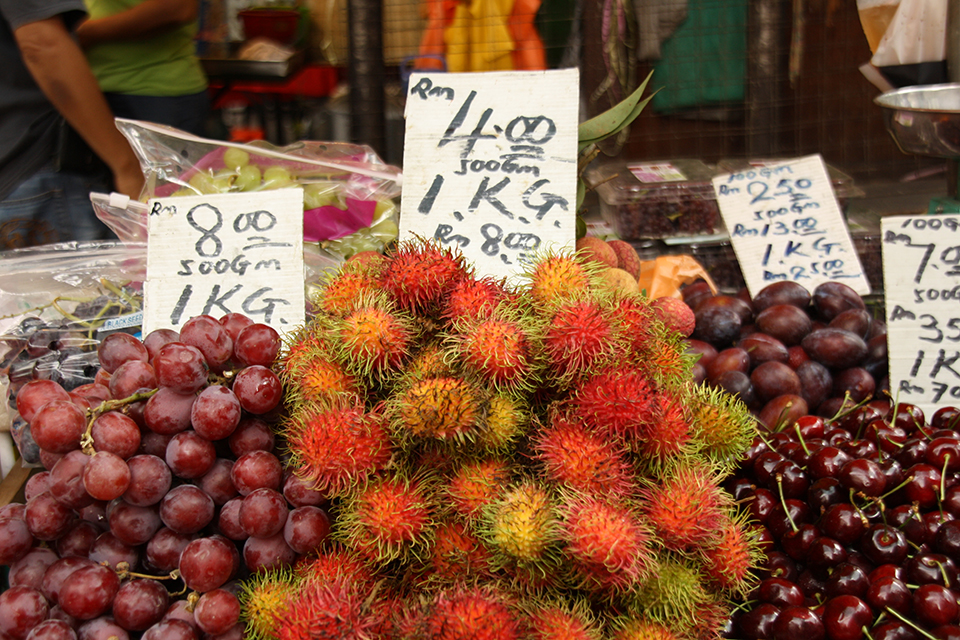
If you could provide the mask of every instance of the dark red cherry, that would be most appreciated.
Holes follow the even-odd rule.
[[[773,490],[777,489],[774,475],[776,467],[787,458],[776,451],[772,450],[761,453],[756,457],[752,468],[754,478],[758,485]]]
[[[870,631],[870,638],[873,640],[923,640],[916,630],[907,623],[897,620],[883,622],[874,627]]]
[[[943,625],[930,631],[930,635],[939,640],[960,640],[960,627],[955,624],[951,624],[947,625]]]
[[[957,577],[958,575],[956,566],[952,559],[942,554],[927,552],[922,552],[916,554],[908,560],[905,567],[904,578],[905,582],[912,585],[935,584],[954,586],[958,585]]]
[[[934,429],[948,429],[956,431],[960,431],[960,408],[953,406],[945,406],[937,409],[930,421],[930,426]]]
[[[768,603],[761,603],[741,615],[738,619],[738,624],[739,630],[743,638],[747,640],[766,640],[774,638],[772,631],[773,625],[780,612],[780,608]]]
[[[797,576],[796,583],[801,589],[808,601],[820,602],[824,600],[825,585],[824,581],[809,569],[805,569]]]
[[[953,486],[946,490],[944,497],[941,503],[942,508],[946,511],[956,516],[960,515],[960,486]]]
[[[906,440],[901,448],[895,455],[896,458],[904,468],[908,468],[914,465],[925,461],[927,445],[927,439],[922,437],[911,437]]]
[[[782,578],[771,577],[761,581],[756,590],[756,597],[760,602],[764,602],[772,604],[780,608],[784,608],[790,606],[798,606],[804,604],[804,595],[800,588],[793,582]]]
[[[863,627],[869,627],[873,620],[873,613],[868,604],[856,596],[842,595],[828,600],[824,606],[822,618],[827,635],[832,640],[860,640],[863,636]]]
[[[870,497],[876,497],[882,494],[886,486],[886,479],[879,464],[872,459],[862,458],[856,458],[845,463],[841,468],[837,476],[842,486]]]
[[[778,502],[774,494],[768,489],[761,487],[757,487],[753,495],[746,500],[745,505],[753,520],[761,524],[765,523],[770,513]]]
[[[766,552],[766,558],[761,568],[760,573],[762,577],[777,577],[785,579],[789,581],[796,581],[799,572],[795,561],[783,552],[774,550]]]
[[[836,477],[841,467],[852,458],[850,455],[835,446],[828,445],[821,448],[815,453],[811,455],[808,465],[808,472],[815,478],[832,477]]]
[[[794,428],[802,440],[807,441],[814,438],[823,438],[826,430],[826,424],[823,418],[815,415],[806,415],[798,418],[795,423]]]
[[[781,504],[775,504],[765,523],[776,539],[780,539],[789,531],[795,527],[810,520],[810,510],[808,505],[805,501],[796,499],[787,499]]]
[[[815,525],[808,523],[801,523],[796,529],[788,531],[781,537],[780,546],[789,556],[798,561],[803,561],[810,546],[814,540],[822,535],[821,531]]]
[[[848,492],[842,488],[839,481],[834,477],[822,477],[813,482],[808,489],[807,494],[807,501],[811,508],[816,513],[821,512],[832,504],[836,504],[848,500]]]
[[[819,522],[820,528],[824,534],[837,540],[843,545],[850,545],[861,537],[866,528],[867,524],[858,509],[848,502],[842,502],[830,506],[824,511]]]
[[[806,565],[812,570],[819,575],[825,577],[831,569],[841,562],[845,561],[848,554],[848,551],[841,543],[834,539],[826,536],[822,536],[812,542],[807,552],[806,561]]]
[[[853,595],[861,598],[865,597],[869,584],[867,572],[860,567],[848,562],[843,562],[836,566],[825,581],[825,594],[830,598],[842,595]]]
[[[773,637],[779,640],[822,640],[826,637],[823,623],[819,616],[806,606],[791,606],[783,609],[777,617],[772,627]]]
[[[903,581],[893,576],[885,576],[877,578],[872,578],[864,599],[879,612],[888,608],[907,616],[912,605],[912,593]]]
[[[953,557],[960,557],[960,520],[953,519],[942,523],[937,531],[932,544],[933,550],[939,553]]]
[[[888,510],[886,513],[888,523],[900,530],[905,536],[909,542],[918,547],[924,543],[927,533],[924,521],[918,510],[915,506],[908,504],[902,504]]]
[[[776,481],[782,488],[784,497],[788,499],[801,498],[805,496],[810,483],[809,479],[805,471],[795,462],[789,459],[782,461],[774,470]]]
[[[848,454],[853,458],[876,458],[878,451],[877,446],[873,441],[864,439],[853,439],[840,444],[839,448]]]
[[[887,564],[899,564],[906,558],[910,549],[905,535],[899,530],[892,526],[880,522],[869,526],[860,539],[860,550],[874,565]]]
[[[924,413],[918,406],[907,403],[899,403],[896,408],[897,412],[893,418],[888,420],[895,426],[901,427],[909,433],[926,428],[926,422]]]
[[[922,584],[914,592],[912,598],[913,614],[919,622],[929,627],[935,627],[951,623],[956,621],[958,610],[957,596],[952,590],[938,584]]]
[[[928,445],[925,458],[927,463],[942,471],[945,469],[949,472],[957,471],[960,467],[960,441],[953,432],[949,432],[954,435],[950,437],[939,436],[930,441]]]
[[[935,507],[940,492],[941,476],[940,471],[931,465],[923,463],[917,463],[905,470],[906,482],[903,489],[907,502],[916,503],[922,511]]]

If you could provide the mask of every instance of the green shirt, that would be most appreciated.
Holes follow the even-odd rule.
[[[91,67],[99,82],[101,89],[105,92],[150,96],[176,96],[193,94],[207,89],[207,80],[196,54],[195,36],[197,32],[197,23],[191,23],[152,37],[105,43],[91,47],[86,53]],[[143,0],[85,0],[90,19],[96,19],[115,14],[138,4]]]

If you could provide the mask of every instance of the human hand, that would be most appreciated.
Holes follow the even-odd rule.
[[[114,172],[114,190],[119,193],[126,195],[133,200],[139,200],[145,183],[144,177],[139,167],[139,166],[127,168]]]

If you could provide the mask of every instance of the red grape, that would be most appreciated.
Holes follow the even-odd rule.
[[[272,370],[261,365],[253,365],[246,367],[236,374],[232,388],[243,409],[253,414],[265,414],[277,407],[283,396],[282,386],[278,377]]]
[[[125,362],[137,360],[143,362],[148,362],[148,350],[139,339],[129,334],[118,332],[107,336],[103,339],[97,349],[98,358],[103,370],[111,374],[115,372]]]
[[[87,557],[95,541],[102,531],[95,523],[80,519],[74,522],[66,533],[56,541],[56,553],[61,557],[74,555]]]
[[[59,603],[59,593],[65,579],[75,571],[83,567],[92,566],[96,566],[95,562],[85,557],[69,556],[71,557],[60,558],[48,567],[43,576],[40,589],[44,596],[50,603],[55,605]]]
[[[169,573],[178,567],[180,556],[183,550],[194,537],[189,535],[177,533],[168,528],[164,527],[155,534],[146,545],[144,561],[155,570],[164,573]]]
[[[256,490],[263,488],[280,489],[283,476],[282,464],[274,454],[264,450],[256,450],[239,457],[235,462],[231,470],[231,476],[234,486],[241,495],[247,495]]]
[[[130,631],[143,631],[161,620],[169,605],[169,596],[163,585],[154,580],[137,578],[123,584],[117,592],[113,602],[112,612],[115,622],[122,627]]]
[[[160,328],[152,331],[145,336],[142,341],[148,353],[148,362],[152,362],[159,351],[162,347],[171,342],[175,342],[179,341],[179,333],[173,329],[165,328]]]
[[[59,604],[66,613],[80,620],[91,620],[108,612],[120,585],[120,580],[116,573],[110,568],[95,564],[91,566],[81,567],[65,578],[59,592]]]
[[[152,432],[163,435],[174,435],[189,428],[192,408],[197,396],[192,392],[182,393],[169,387],[161,387],[155,394],[148,399],[145,405],[143,415],[145,424]]]
[[[216,459],[216,453],[214,445],[208,440],[202,437],[192,430],[187,430],[173,436],[166,448],[165,459],[167,465],[175,476],[186,479],[199,478],[208,472]]]
[[[10,565],[24,558],[34,545],[34,537],[24,519],[8,518],[0,518],[0,565]]]
[[[33,588],[22,586],[13,586],[0,594],[0,632],[11,638],[20,639],[25,638],[31,629],[42,622],[48,617],[49,605],[41,592]]]
[[[237,337],[242,330],[255,322],[243,313],[231,312],[220,317],[218,321],[223,327],[235,345]]]
[[[46,403],[38,410],[30,424],[33,437],[40,448],[53,453],[65,453],[80,448],[80,439],[86,428],[86,418],[83,410],[69,400],[59,400]]]
[[[207,387],[198,395],[191,408],[191,423],[196,433],[206,439],[212,441],[226,438],[232,434],[239,423],[242,411],[240,402],[232,390],[220,385],[212,385]]]
[[[316,551],[328,535],[330,528],[330,521],[325,511],[317,507],[309,506],[303,506],[290,511],[283,529],[283,536],[288,545],[298,554],[305,555]]]
[[[140,429],[133,419],[117,411],[110,411],[95,418],[91,428],[91,436],[93,440],[93,446],[96,451],[109,451],[124,459],[132,457],[139,449],[141,440]]]
[[[47,547],[35,547],[15,562],[10,565],[7,581],[10,586],[23,586],[41,590],[43,577],[47,569],[59,559],[57,553]]]
[[[212,498],[197,486],[190,484],[182,484],[170,490],[160,503],[159,514],[165,526],[177,533],[190,534],[198,532],[210,523],[214,516],[215,506]]]
[[[97,563],[117,570],[122,562],[130,568],[137,567],[139,560],[139,548],[125,543],[119,539],[111,532],[107,531],[98,536],[91,547],[88,555],[89,559]]]
[[[56,540],[67,532],[76,516],[75,512],[58,501],[51,492],[47,491],[35,497],[26,504],[24,519],[31,534],[39,540],[48,541]]]
[[[299,556],[285,541],[282,532],[268,538],[249,537],[244,543],[243,550],[243,558],[247,568],[252,574],[260,573],[291,566]]]
[[[238,622],[241,610],[239,601],[233,593],[224,589],[214,589],[201,595],[194,610],[194,615],[197,626],[207,634],[216,635],[226,632]]]
[[[254,323],[241,330],[234,342],[234,354],[237,360],[245,366],[256,365],[271,366],[276,359],[281,347],[280,333],[268,325],[261,323]]]
[[[135,506],[120,500],[107,515],[111,531],[119,540],[128,545],[137,546],[145,543],[163,526],[156,508],[152,507]]]
[[[92,503],[94,499],[87,493],[83,483],[83,470],[91,458],[78,449],[70,452],[61,458],[53,467],[50,472],[49,490],[55,498],[66,506],[73,509],[80,509]]]
[[[131,479],[131,472],[125,460],[119,456],[108,451],[96,451],[83,470],[83,482],[88,494],[95,499],[108,501],[122,496],[128,489]]]
[[[218,458],[210,470],[197,481],[197,485],[207,494],[211,497],[217,506],[221,506],[232,498],[238,495],[238,491],[234,485],[231,473],[234,461],[224,458]]]
[[[275,437],[271,428],[266,422],[251,416],[243,416],[240,421],[235,431],[227,439],[230,450],[236,458],[255,450],[271,451],[274,447]]]
[[[142,636],[141,640],[199,640],[198,634],[190,624],[178,619],[163,619],[145,631]]]
[[[46,404],[53,401],[70,401],[70,395],[60,384],[51,380],[31,380],[22,386],[16,395],[16,407],[18,412],[28,423],[32,423],[37,412]]]
[[[193,540],[184,548],[179,561],[179,571],[184,582],[189,589],[199,592],[206,592],[220,587],[233,577],[238,561],[237,552],[232,542],[221,536],[212,536]]]
[[[214,317],[207,315],[199,315],[191,318],[184,323],[180,330],[180,341],[185,344],[193,346],[199,349],[210,366],[216,368],[225,363],[232,356],[233,346],[231,338],[223,326]]]
[[[201,351],[195,347],[179,342],[174,342],[164,345],[153,360],[153,364],[157,377],[158,386],[165,387],[182,394],[192,394],[198,390],[207,383],[208,366]]]
[[[121,365],[111,376],[108,387],[113,398],[118,399],[126,398],[142,391],[154,389],[158,387],[157,376],[153,366],[145,362],[137,361],[130,361]]]
[[[129,486],[123,496],[125,501],[135,506],[149,506],[159,503],[170,487],[172,482],[172,474],[164,460],[155,455],[144,454],[131,457],[127,462],[131,475]]]
[[[38,625],[26,636],[26,640],[77,640],[77,636],[75,631],[66,621],[55,619],[47,619]]]
[[[289,509],[286,501],[280,493],[274,489],[262,488],[254,491],[244,497],[239,509],[239,523],[250,536],[266,538],[282,532],[289,513]]]

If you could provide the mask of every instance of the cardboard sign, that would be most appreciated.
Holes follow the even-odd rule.
[[[728,231],[750,294],[755,295],[766,286],[781,280],[795,281],[811,292],[820,284],[831,281],[844,283],[862,295],[868,294],[870,289],[837,202],[825,165],[819,154],[787,162],[716,176],[713,183],[721,213]]]
[[[401,202],[400,239],[416,236],[436,239],[447,246],[456,247],[484,275],[507,277],[521,272],[537,255],[549,250],[573,249],[575,234],[579,76],[577,69],[538,72],[415,73],[410,76],[405,115],[404,181]]]
[[[918,405],[929,417],[938,407],[960,404],[960,215],[936,215],[932,216],[891,216],[881,218],[884,282],[890,386],[892,395],[900,401]]]
[[[204,314],[219,317],[230,312],[243,313],[255,321],[270,325],[282,335],[303,324],[305,317],[303,246],[303,195],[301,187],[257,192],[161,198],[149,201],[147,260],[147,276],[144,286],[144,335],[158,328],[178,329],[193,316]]]

